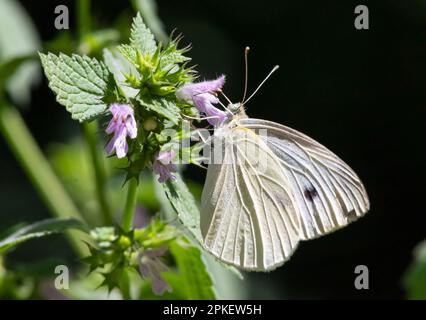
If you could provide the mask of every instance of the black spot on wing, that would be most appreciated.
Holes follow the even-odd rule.
[[[313,202],[316,197],[318,197],[318,193],[314,187],[312,186],[308,187],[304,190],[304,195],[306,199],[312,202]]]

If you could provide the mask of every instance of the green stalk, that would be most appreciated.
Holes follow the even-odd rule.
[[[124,268],[120,284],[120,288],[122,295],[122,299],[125,300],[132,300],[131,294],[130,277],[129,270],[125,269]]]
[[[130,178],[132,179],[128,181],[128,189],[126,202],[124,211],[122,219],[122,227],[124,231],[131,231],[133,226],[133,221],[136,204],[136,199],[138,182],[137,182],[136,178]]]
[[[60,218],[73,217],[82,220],[84,220],[51,168],[51,167],[32,136],[20,114],[15,108],[7,104],[3,101],[0,101],[0,129],[7,143],[37,191],[54,216]],[[67,236],[75,250],[81,255],[87,252],[85,247],[79,236],[74,232],[68,232]]]
[[[104,162],[100,155],[97,145],[97,139],[96,134],[98,126],[96,121],[91,123],[83,123],[82,127],[83,127],[84,136],[89,150],[94,170],[94,174],[96,183],[96,193],[99,204],[104,225],[110,225],[113,223],[113,219],[107,196],[106,183],[106,178]]]
[[[78,37],[80,44],[83,42],[85,36],[90,32],[91,26],[90,10],[91,6],[91,1],[89,0],[78,0],[77,3],[77,29]]]
[[[113,222],[113,217],[108,200],[106,185],[106,176],[104,162],[100,155],[97,145],[97,125],[96,121],[91,123],[83,123],[83,127],[84,137],[89,150],[93,167],[96,185],[96,196],[99,204],[104,225],[111,225]],[[84,42],[85,36],[90,32],[91,26],[91,18],[90,16],[91,0],[77,0],[77,29],[79,45],[80,47]]]

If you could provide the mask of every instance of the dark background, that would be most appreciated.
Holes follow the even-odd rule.
[[[174,27],[185,36],[184,42],[193,44],[191,55],[202,78],[211,78],[223,73],[227,75],[226,94],[236,101],[240,100],[243,89],[243,48],[248,45],[252,48],[249,60],[250,79],[249,86],[252,91],[276,63],[281,68],[247,106],[249,116],[276,121],[308,134],[331,149],[349,164],[362,179],[369,194],[372,208],[366,217],[338,232],[313,241],[302,243],[290,261],[272,273],[247,275],[250,298],[403,298],[402,276],[412,260],[412,248],[426,237],[426,213],[422,206],[425,194],[426,156],[424,138],[426,107],[425,101],[426,53],[426,5],[421,1],[373,1],[241,1],[165,1],[158,1],[160,15],[169,33]],[[0,230],[24,219],[31,221],[48,216],[46,209],[0,137]],[[37,140],[44,149],[52,142],[64,142],[79,133],[79,127],[57,103],[44,81],[33,92],[32,105],[22,112]],[[73,17],[73,1],[28,1],[21,0],[33,19],[44,41],[53,39],[58,32],[54,27],[54,7],[59,4],[67,4]],[[125,0],[103,1],[95,0],[91,10],[98,26],[111,26],[119,14],[133,15],[131,7]],[[43,242],[43,246],[20,254],[31,259],[67,249],[65,242],[55,237],[59,241]],[[368,5],[370,13],[370,30],[354,29],[354,7],[360,4]],[[361,264],[368,266],[370,273],[370,290],[356,290],[353,285],[355,267]],[[205,172],[192,167],[185,170],[188,177],[203,182]],[[71,19],[71,29],[76,27]]]

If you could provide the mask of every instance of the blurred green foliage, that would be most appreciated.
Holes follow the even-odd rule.
[[[121,260],[101,261],[100,265],[92,265],[94,271],[88,275],[85,266],[81,265],[73,271],[69,290],[59,290],[53,287],[52,271],[56,265],[64,262],[59,260],[43,259],[35,263],[9,264],[7,253],[25,241],[63,231],[68,228],[89,229],[76,219],[51,219],[23,227],[18,226],[0,237],[0,289],[0,297],[16,299],[43,298],[110,299],[125,298],[159,299],[151,292],[149,279],[142,282],[135,269],[125,269],[128,292],[119,292],[113,288],[118,284],[109,287],[111,292],[104,288],[94,289],[105,282],[105,273],[99,273],[98,268]],[[170,254],[166,257],[171,268],[163,275],[173,289],[173,293],[166,293],[162,298],[197,299],[214,299],[218,295],[213,285],[216,280],[219,297],[235,297],[239,295],[235,276],[211,258],[205,257],[200,249],[183,236],[185,229],[177,223],[178,236],[170,239]],[[85,221],[92,227],[103,225],[102,209],[96,196],[96,181],[93,170],[93,154],[89,156],[87,143],[80,137],[75,137],[68,143],[56,143],[49,146],[47,154],[53,169],[77,206],[79,212]],[[23,22],[21,28],[11,24],[16,32],[22,32],[23,46],[15,46],[14,50],[3,50],[5,43],[11,42],[10,35],[0,31],[0,85],[7,88],[12,101],[20,103],[28,102],[30,88],[39,72],[39,67],[30,61],[41,47],[37,33],[30,20],[19,5],[8,1],[0,2],[2,14],[9,14],[16,19],[4,19],[4,23]],[[199,196],[202,188],[197,184],[191,182],[189,190],[182,180],[178,186],[171,186],[174,194],[180,194],[180,199],[173,200],[172,205],[166,200],[170,193],[162,191],[162,188],[149,173],[145,173],[140,177],[137,198],[138,207],[135,219],[135,240],[144,246],[156,246],[155,241],[162,233],[152,231],[153,216],[166,218],[174,225],[172,210],[191,210],[193,215],[199,215],[196,203],[186,204],[182,207],[183,200],[193,199],[191,189]],[[117,43],[122,37],[115,28],[88,31],[79,42],[75,41],[70,32],[66,31],[44,45],[50,51],[72,53],[78,42],[78,52],[101,58],[103,48]],[[105,192],[112,210],[114,221],[119,220],[126,196],[122,189],[125,176],[125,162],[112,157],[105,162]],[[144,15],[157,36],[165,43],[167,40],[160,21],[155,15],[155,3],[151,1],[134,1],[135,8],[144,8]],[[165,48],[165,54],[177,52],[170,61],[170,65],[186,61],[181,54],[185,51],[177,51],[175,42],[170,42]],[[94,148],[95,157],[104,157],[102,148]],[[118,244],[123,245],[122,237],[117,237]],[[24,81],[16,75],[24,74]],[[20,90],[20,95],[16,96],[15,90]],[[94,241],[93,236],[86,241]],[[127,247],[123,247],[123,255]]]
[[[18,1],[10,0],[2,0],[0,3],[0,62],[4,62],[24,56],[33,55],[41,48],[41,42],[39,36],[33,23],[26,12],[21,6]],[[28,104],[30,100],[30,91],[32,86],[40,80],[40,69],[39,64],[35,61],[30,62],[20,63],[6,83],[6,88],[12,99],[16,103],[20,105]]]
[[[426,299],[426,241],[423,241],[416,246],[413,253],[414,258],[412,263],[407,270],[403,280],[405,288],[407,292],[407,299],[419,299],[423,300]]]

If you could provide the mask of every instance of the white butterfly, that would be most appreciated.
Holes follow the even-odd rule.
[[[339,229],[366,213],[369,209],[369,200],[364,186],[353,170],[332,152],[314,140],[297,131],[277,123],[265,120],[248,118],[245,113],[243,104],[230,105],[232,115],[229,121],[214,130],[213,142],[222,144],[223,163],[209,165],[202,196],[201,215],[201,229],[204,240],[204,247],[221,261],[244,270],[265,271],[273,270],[288,260],[296,248],[300,240],[309,240]],[[268,165],[261,171],[258,166],[258,156],[254,149]],[[267,136],[257,135],[258,130],[267,130]],[[245,148],[250,144],[257,148]]]

